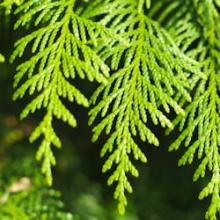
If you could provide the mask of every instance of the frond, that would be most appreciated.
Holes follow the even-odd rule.
[[[89,112],[91,125],[96,119],[102,119],[93,129],[93,141],[97,139],[103,131],[109,136],[101,151],[101,157],[107,156],[107,159],[103,166],[103,172],[113,170],[108,180],[109,185],[116,184],[114,196],[118,201],[118,211],[123,214],[127,205],[126,192],[132,193],[133,189],[127,175],[138,177],[139,173],[132,160],[139,160],[145,163],[147,159],[145,155],[135,142],[136,136],[139,136],[142,141],[157,146],[159,145],[159,141],[153,131],[148,127],[151,120],[155,125],[165,127],[172,127],[172,124],[166,114],[172,109],[178,114],[184,115],[184,111],[173,97],[176,94],[183,96],[185,100],[191,100],[188,90],[188,83],[187,78],[198,71],[197,63],[183,55],[173,42],[169,34],[154,21],[145,15],[143,11],[144,1],[139,1],[131,0],[127,1],[116,0],[103,3],[95,2],[86,13],[87,16],[96,16],[98,15],[102,17],[101,23],[113,30],[129,44],[112,44],[108,47],[101,45],[99,49],[100,54],[105,60],[109,62],[113,73],[108,80],[107,84],[101,85],[96,91],[91,99],[91,103],[96,106]]]
[[[219,94],[220,84],[219,75],[220,71],[219,67],[220,61],[220,48],[219,44],[220,36],[220,29],[219,14],[217,18],[216,16],[218,12],[215,7],[219,6],[219,2],[209,1],[209,5],[199,3],[195,1],[195,7],[192,11],[192,6],[188,5],[188,14],[185,16],[192,19],[185,20],[197,32],[196,36],[192,42],[197,42],[196,47],[192,48],[188,47],[186,50],[188,55],[198,61],[201,65],[202,70],[206,77],[206,78],[191,86],[195,93],[192,102],[189,104],[183,103],[186,107],[184,116],[179,116],[172,122],[175,126],[179,125],[181,133],[168,149],[171,151],[178,150],[182,144],[186,147],[186,151],[179,161],[179,165],[191,164],[196,157],[200,160],[200,163],[194,174],[193,180],[196,181],[200,178],[204,178],[208,172],[212,174],[210,180],[201,192],[198,199],[203,199],[209,196],[212,197],[210,205],[206,214],[206,219],[213,220],[218,220],[217,216],[220,212],[220,177],[220,159],[219,150],[220,144],[219,140],[220,128],[220,99]],[[180,39],[178,36],[177,39],[181,46],[185,44],[184,38]],[[198,22],[193,21],[192,17],[196,14]],[[190,28],[186,33],[185,36],[191,36]],[[174,34],[174,29],[178,30],[180,28],[174,26],[172,31]],[[196,5],[197,3],[201,6]]]
[[[93,47],[96,43],[96,39],[103,39],[108,42],[110,34],[103,26],[81,16],[75,12],[75,1],[71,0],[53,1],[48,0],[42,1],[29,0],[22,4],[15,12],[21,16],[16,23],[15,27],[25,26],[34,20],[36,30],[20,39],[15,44],[16,48],[11,57],[11,61],[18,57],[22,57],[26,52],[30,51],[31,57],[17,67],[17,72],[14,79],[14,87],[18,89],[14,92],[14,99],[22,98],[26,95],[33,96],[33,100],[25,107],[21,114],[21,118],[26,118],[29,114],[41,109],[45,109],[45,115],[42,121],[32,134],[31,141],[34,141],[41,136],[43,136],[37,155],[37,160],[43,160],[42,171],[46,175],[48,184],[52,184],[51,168],[56,162],[53,154],[52,147],[54,146],[59,148],[61,144],[59,139],[54,131],[52,124],[54,117],[68,124],[73,127],[77,126],[76,118],[68,109],[64,103],[64,99],[73,102],[88,108],[88,99],[71,82],[77,77],[82,79],[86,78],[91,81],[105,82],[109,71],[108,67],[97,54]]]

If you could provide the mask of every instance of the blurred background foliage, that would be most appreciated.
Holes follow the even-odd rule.
[[[115,202],[112,197],[112,193],[111,188],[107,187],[105,181],[105,175],[101,174],[101,166],[102,162],[98,155],[102,144],[102,140],[94,144],[91,143],[91,131],[87,124],[88,119],[87,114],[87,110],[75,106],[71,106],[72,111],[78,116],[78,127],[74,130],[58,123],[56,125],[63,141],[63,146],[62,150],[56,152],[58,160],[56,168],[54,170],[54,182],[53,189],[47,187],[44,182],[39,170],[40,169],[34,157],[37,145],[33,145],[28,142],[28,136],[32,129],[33,120],[38,120],[37,117],[21,122],[18,117],[22,104],[21,102],[12,102],[12,90],[13,75],[15,71],[15,64],[9,64],[8,60],[13,48],[13,44],[21,33],[13,31],[14,16],[10,19],[2,13],[0,21],[0,50],[5,58],[5,62],[0,64],[0,182],[0,219],[5,220],[48,220],[67,220],[71,219],[78,220],[188,220],[196,220],[204,218],[204,214],[207,204],[197,201],[198,193],[201,186],[191,181],[193,171],[193,167],[189,168],[177,168],[177,159],[181,153],[171,154],[167,152],[167,146],[172,140],[164,136],[161,130],[156,131],[160,138],[163,146],[157,149],[141,145],[148,156],[149,160],[147,166],[139,165],[140,177],[134,180],[134,192],[129,198],[129,203],[127,212],[125,216],[119,216],[117,212]],[[78,85],[85,93],[89,97],[96,85],[92,85],[85,82]]]

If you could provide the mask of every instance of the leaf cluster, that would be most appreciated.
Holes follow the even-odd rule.
[[[142,148],[137,144],[139,139],[147,145],[160,146],[159,140],[152,126],[167,128],[170,133],[176,126],[180,126],[180,136],[169,146],[170,151],[177,150],[184,144],[186,151],[179,161],[179,165],[191,164],[196,155],[201,162],[195,172],[194,180],[205,176],[208,170],[211,175],[210,180],[200,194],[200,200],[211,194],[211,203],[206,215],[207,219],[216,220],[220,209],[220,164],[219,149],[220,141],[219,137],[220,129],[220,90],[219,70],[220,62],[220,0],[160,0],[156,1],[144,0],[95,0],[88,3],[84,2],[82,7],[77,0],[28,0],[24,2],[10,2],[20,4],[14,14],[19,17],[15,25],[15,29],[24,27],[28,28],[27,34],[15,43],[15,50],[11,57],[11,62],[20,57],[25,60],[18,66],[14,81],[15,92],[14,99],[24,98],[27,94],[32,99],[23,110],[21,114],[22,119],[39,110],[43,110],[43,118],[30,136],[30,142],[42,139],[36,156],[38,160],[42,160],[42,171],[46,176],[48,184],[52,185],[52,177],[51,168],[56,162],[53,147],[60,148],[62,144],[53,127],[54,118],[60,120],[75,128],[78,122],[66,103],[74,103],[86,107],[93,106],[89,112],[89,124],[95,124],[93,131],[93,141],[97,140],[103,133],[107,136],[100,155],[105,159],[102,172],[109,172],[108,185],[115,185],[114,197],[118,202],[119,213],[124,214],[127,203],[126,193],[133,192],[130,176],[138,177],[139,173],[135,161],[147,162],[147,158]],[[75,84],[77,78],[83,80],[96,81],[101,84],[94,93],[89,101]],[[170,117],[172,111],[178,116],[172,121]]]
[[[203,199],[211,195],[211,202],[206,214],[206,219],[217,220],[220,212],[220,191],[219,164],[220,160],[219,153],[219,133],[220,129],[219,124],[220,101],[219,96],[219,69],[220,59],[219,61],[220,50],[219,39],[220,41],[219,5],[219,1],[199,2],[194,0],[194,8],[189,4],[184,5],[186,13],[181,13],[167,22],[167,26],[178,44],[187,55],[200,63],[202,72],[205,74],[205,78],[196,83],[191,83],[191,90],[194,93],[192,102],[188,104],[183,100],[182,102],[185,109],[185,116],[178,116],[173,122],[174,126],[179,126],[180,134],[176,140],[169,147],[169,151],[178,150],[183,145],[187,149],[179,161],[180,166],[192,163],[196,156],[200,161],[198,167],[194,174],[193,180],[196,181],[200,178],[210,175],[210,179],[199,195],[199,199]],[[180,15],[182,21],[176,22]],[[180,7],[180,5],[177,1],[175,6]],[[207,172],[211,173],[208,175]]]
[[[17,67],[17,72],[15,76],[14,85],[17,89],[14,94],[14,99],[22,98],[26,93],[33,97],[32,101],[25,107],[21,114],[21,118],[26,118],[29,114],[41,109],[45,109],[43,118],[30,137],[30,141],[32,142],[43,136],[37,155],[37,159],[43,161],[42,166],[42,172],[46,175],[48,184],[51,185],[52,181],[51,168],[56,162],[52,149],[52,145],[60,149],[62,143],[54,131],[52,123],[54,118],[58,119],[68,124],[72,127],[76,126],[77,122],[75,117],[65,105],[63,100],[67,100],[71,103],[74,102],[88,108],[88,100],[76,86],[71,82],[77,77],[82,79],[87,78],[91,81],[95,80],[102,83],[108,75],[108,66],[100,58],[96,53],[92,46],[96,43],[96,39],[101,38],[107,39],[107,35],[108,31],[101,26],[89,20],[78,15],[75,8],[75,1],[70,0],[54,1],[47,0],[45,1],[38,1],[30,0],[19,6],[15,13],[19,15],[22,14],[15,24],[15,28],[29,25],[35,19],[34,24],[36,30],[28,34],[16,42],[14,52],[11,57],[11,61],[24,55],[25,51],[29,51],[33,55]]]
[[[188,92],[188,82],[187,78],[192,76],[198,70],[195,62],[184,55],[175,45],[168,33],[156,22],[144,14],[144,1],[129,1],[123,2],[119,0],[115,0],[100,4],[96,3],[86,12],[86,16],[97,16],[101,17],[100,23],[111,29],[128,44],[115,44],[113,43],[109,46],[101,45],[99,49],[100,56],[109,63],[112,73],[108,80],[107,84],[101,85],[95,92],[91,99],[91,103],[96,106],[89,112],[90,118],[89,124],[92,124],[99,115],[102,119],[93,129],[94,134],[93,137],[94,142],[100,135],[103,131],[109,136],[101,151],[101,157],[108,155],[106,161],[103,166],[103,173],[113,169],[113,171],[108,180],[109,186],[116,182],[116,187],[114,197],[119,201],[118,206],[119,212],[123,215],[127,201],[125,194],[127,190],[130,194],[133,190],[127,175],[137,176],[140,174],[132,161],[133,159],[147,162],[146,156],[138,146],[135,140],[137,135],[144,142],[158,146],[159,141],[155,134],[149,127],[149,121],[156,125],[160,125],[163,127],[172,127],[172,124],[167,115],[172,108],[177,114],[184,114],[183,109],[175,99],[175,96],[181,96],[190,102],[191,98]]]

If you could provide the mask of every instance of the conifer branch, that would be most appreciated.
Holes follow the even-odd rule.
[[[11,61],[18,57],[22,57],[26,51],[31,50],[32,56],[17,67],[17,72],[14,79],[14,87],[18,89],[14,92],[14,99],[22,98],[27,93],[35,98],[25,107],[21,114],[22,119],[40,109],[45,109],[45,116],[30,137],[31,142],[37,140],[42,134],[43,138],[37,154],[37,160],[43,160],[42,167],[42,172],[46,175],[47,183],[52,185],[51,167],[56,163],[52,148],[54,146],[60,149],[61,143],[53,128],[53,122],[54,118],[61,120],[74,128],[77,124],[75,117],[62,102],[66,99],[70,102],[74,102],[85,107],[89,105],[87,98],[72,84],[71,80],[77,77],[83,79],[86,77],[91,81],[105,82],[109,69],[97,54],[93,48],[97,38],[103,38],[107,43],[109,34],[107,30],[102,26],[92,21],[82,17],[75,12],[75,0],[57,0],[53,1],[47,0],[42,1],[28,0],[17,9],[16,13],[21,15],[15,25],[16,28],[27,25],[34,22],[37,30],[25,36],[16,42],[16,48],[11,57]]]
[[[113,169],[113,171],[108,180],[108,185],[116,184],[114,196],[118,201],[118,207],[119,213],[124,214],[127,203],[126,192],[132,193],[133,189],[128,178],[129,174],[136,177],[140,174],[132,161],[134,159],[145,163],[147,160],[145,155],[136,143],[135,138],[138,135],[142,141],[157,146],[159,145],[159,141],[155,134],[148,126],[149,121],[153,121],[154,125],[160,125],[163,127],[172,127],[172,124],[164,112],[169,112],[171,108],[178,114],[184,114],[183,110],[173,97],[177,93],[189,101],[191,100],[188,90],[188,84],[187,77],[198,70],[196,63],[181,53],[165,30],[144,14],[143,7],[144,1],[128,0],[129,1],[115,0],[103,3],[98,1],[92,5],[86,13],[87,16],[103,16],[101,23],[107,27],[114,30],[128,42],[128,45],[112,44],[110,47],[100,46],[100,53],[103,59],[110,61],[110,66],[113,72],[106,85],[101,85],[94,94],[91,99],[91,103],[96,106],[89,112],[91,125],[97,117],[101,116],[101,121],[93,129],[93,142],[97,139],[104,130],[109,137],[101,151],[101,157],[108,155],[107,159],[103,166],[103,173]]]
[[[201,64],[201,68],[206,77],[196,83],[191,83],[191,90],[195,92],[192,102],[188,105],[183,100],[182,105],[186,106],[184,116],[179,116],[172,122],[175,126],[179,125],[181,133],[177,139],[169,147],[169,151],[178,150],[182,144],[186,147],[186,151],[179,161],[180,166],[192,163],[196,156],[201,161],[194,174],[193,180],[196,181],[200,178],[204,178],[210,171],[211,178],[199,195],[199,199],[203,199],[211,195],[211,202],[205,217],[209,220],[217,220],[220,212],[220,159],[219,150],[220,144],[219,140],[220,128],[219,124],[220,120],[220,102],[219,91],[220,79],[219,81],[220,48],[219,44],[220,38],[220,16],[218,12],[220,6],[219,1],[207,1],[199,2],[195,0],[193,9],[190,1],[185,6],[186,12],[181,18],[180,22],[173,22],[179,19],[171,17],[169,27],[170,31],[184,52]],[[194,47],[190,46],[194,43]]]

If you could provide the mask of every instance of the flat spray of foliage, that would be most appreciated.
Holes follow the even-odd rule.
[[[220,83],[220,0],[157,0],[153,1],[145,0],[94,0],[89,1],[59,0],[29,0],[25,1],[14,1],[17,5],[14,14],[19,17],[15,24],[15,29],[25,27],[28,33],[16,42],[14,51],[11,57],[11,61],[23,56],[22,62],[17,66],[17,72],[14,78],[14,99],[26,97],[32,98],[21,113],[21,119],[38,110],[43,110],[43,118],[30,136],[31,143],[40,138],[41,142],[37,154],[37,159],[42,161],[42,171],[46,176],[48,184],[52,185],[52,177],[51,168],[56,162],[53,152],[53,147],[61,148],[61,142],[54,130],[53,123],[55,117],[73,127],[77,125],[76,117],[71,112],[66,103],[70,102],[90,108],[89,115],[89,124],[93,124],[93,141],[97,140],[102,133],[106,133],[106,140],[101,150],[101,157],[106,158],[102,170],[109,173],[108,185],[115,185],[114,199],[118,200],[118,210],[123,215],[127,204],[126,194],[133,191],[129,176],[137,177],[139,174],[134,161],[147,162],[144,146],[157,146],[162,145],[151,126],[166,128],[169,134],[177,125],[181,125],[179,135],[169,147],[170,151],[177,150],[180,146],[185,145],[185,153],[179,161],[179,165],[191,164],[196,154],[200,163],[193,177],[195,181],[209,172],[210,180],[200,194],[200,200],[211,195],[211,202],[206,215],[206,219],[216,220],[220,209],[220,158],[219,154],[220,138],[220,101],[219,97]],[[83,80],[96,81],[100,84],[89,101],[74,84],[76,78]],[[2,5],[11,9],[13,1],[3,1]],[[171,111],[177,115],[173,122],[169,115]],[[142,147],[137,145],[139,139],[144,143]],[[0,62],[4,58],[0,56]]]
[[[193,92],[193,98],[192,102],[188,104],[182,99],[181,101],[185,111],[184,117],[178,115],[172,124],[175,126],[179,125],[180,134],[176,140],[169,147],[169,151],[178,150],[182,145],[186,147],[185,153],[180,159],[178,164],[181,166],[187,164],[191,164],[196,156],[200,160],[198,167],[195,172],[193,178],[193,182],[208,175],[210,176],[210,180],[201,191],[199,195],[199,199],[203,199],[211,195],[211,202],[206,215],[206,219],[217,220],[217,215],[220,211],[220,158],[219,154],[220,140],[220,101],[219,97],[220,81],[219,75],[220,71],[220,1],[193,1],[193,8],[192,1],[173,1],[168,4],[166,11],[161,17],[161,22],[165,22],[168,29],[173,36],[176,42],[185,54],[199,62],[202,71],[205,75],[205,78],[196,83],[190,81],[191,89]],[[168,18],[173,12],[172,10],[180,12],[173,15],[172,19]]]

